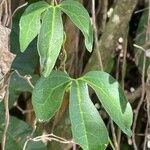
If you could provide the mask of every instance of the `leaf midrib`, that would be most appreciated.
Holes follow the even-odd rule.
[[[77,86],[77,92],[78,100],[79,108],[80,112],[83,112],[81,104],[82,102],[82,100],[79,88],[80,87],[78,81],[75,81]],[[89,150],[88,139],[87,134],[85,133],[87,133],[84,119],[83,113],[80,113],[82,122],[83,122],[83,126],[85,135],[82,135],[85,137],[87,145],[88,150]]]
[[[49,39],[49,47],[47,53],[47,55],[49,58],[51,46],[52,44],[51,45],[54,33],[55,23],[56,7],[52,7],[52,14],[53,12],[52,17],[52,22],[51,20],[52,23],[51,32],[52,30],[51,35]],[[49,9],[49,11],[50,11],[50,10]]]

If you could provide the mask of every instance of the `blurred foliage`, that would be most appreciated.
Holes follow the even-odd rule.
[[[150,43],[149,45],[146,41],[147,37],[146,38],[147,34],[147,29],[149,29],[150,27],[147,27],[148,21],[148,10],[147,10],[145,11],[144,11],[139,22],[137,31],[135,40],[135,44],[142,47],[146,50],[150,48]],[[144,52],[140,49],[136,48],[134,49],[135,53],[135,61],[138,68],[140,72],[142,72],[143,64]],[[147,70],[149,65],[150,65],[150,58],[147,57],[146,65],[146,69],[145,71]]]
[[[19,150],[23,149],[23,147],[28,137],[32,134],[33,130],[33,128],[28,124],[15,117],[12,117],[11,115],[10,119],[9,128],[7,134],[8,135],[6,145],[6,150],[10,150],[14,149],[15,150]],[[46,145],[42,142],[36,142],[30,141],[27,145],[26,150],[46,150]],[[5,124],[4,119],[6,118],[0,117],[0,138],[2,138],[2,135],[4,130]],[[6,116],[4,114],[4,109],[2,105],[0,105],[0,113],[2,116]],[[37,133],[35,133],[34,135],[35,137]]]

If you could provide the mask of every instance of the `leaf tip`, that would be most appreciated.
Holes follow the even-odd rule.
[[[132,132],[130,128],[128,130],[127,128],[122,131],[130,137],[132,136]]]

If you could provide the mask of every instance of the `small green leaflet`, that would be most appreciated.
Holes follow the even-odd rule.
[[[90,17],[87,11],[79,2],[71,0],[64,0],[59,6],[62,11],[67,14],[75,25],[80,29],[83,34],[85,38],[85,44],[88,51],[90,52],[92,51],[93,43],[93,31],[90,19]]]
[[[41,70],[43,71],[43,75],[46,77],[49,75],[55,64],[57,58],[60,52],[62,44],[63,44],[63,35],[64,37],[63,30],[63,25],[61,16],[61,12],[59,8],[57,7],[52,7],[50,8],[49,8],[43,18],[42,23],[41,29],[40,32],[38,39],[38,50],[40,57]]]
[[[97,95],[103,106],[110,116],[115,123],[121,128],[123,132],[130,136],[131,136],[132,132],[131,132],[130,128],[132,124],[133,115],[131,106],[130,105],[125,96],[123,91],[118,83],[113,77],[108,74],[104,72],[98,71],[91,71],[81,78],[82,80],[86,82],[93,88]]]
[[[20,34],[19,38],[20,42],[20,48],[23,53],[33,39],[37,36],[40,30],[41,25],[40,21],[41,17],[41,13],[43,13],[49,6],[49,4],[43,1],[39,1],[41,2],[32,3],[34,4],[29,5],[21,17],[19,27],[20,25]]]
[[[56,71],[52,71],[48,78],[42,77],[40,78],[36,84],[33,91],[32,97],[32,101],[34,109],[36,116],[39,121],[46,121],[53,117],[53,116],[57,110],[58,112],[58,110],[61,105],[63,98],[64,93],[66,89],[66,88],[70,82],[70,79],[68,75],[62,72]]]
[[[84,150],[103,150],[107,147],[108,141],[108,135],[107,130],[104,124],[104,123],[95,107],[90,99],[88,92],[88,88],[86,83],[82,81],[76,80],[72,82],[71,88],[70,99],[69,110],[71,122],[72,129],[73,135],[75,142],[79,144]]]

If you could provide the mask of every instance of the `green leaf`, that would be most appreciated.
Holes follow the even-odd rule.
[[[58,72],[53,71],[46,79],[45,77],[41,77],[36,84],[34,90],[33,89],[32,101],[33,105],[36,115],[36,116],[39,120],[40,121],[46,121],[50,119],[55,113],[59,108],[61,105],[63,98],[64,93],[66,88],[70,81],[70,79],[68,75],[62,72],[56,71]]]
[[[62,2],[59,6],[62,11],[67,14],[75,25],[80,29],[83,34],[85,38],[85,44],[88,51],[90,52],[92,51],[93,43],[93,31],[89,15],[87,11],[79,2],[71,0],[66,0]]]
[[[70,99],[69,109],[71,122],[73,135],[75,142],[79,144],[84,150],[103,150],[107,147],[108,141],[108,135],[107,130],[104,124],[104,123],[95,107],[89,97],[87,84],[82,81],[80,81],[76,80],[78,81],[73,81],[71,88]]]
[[[132,124],[132,117],[133,119],[132,109],[129,102],[127,100],[122,89],[118,83],[113,77],[108,74],[104,72],[98,71],[92,71],[83,76],[82,79],[83,80],[89,84],[95,91],[97,95],[103,106],[110,116],[114,121],[122,130],[125,133],[130,136],[132,135],[130,128]]]
[[[48,3],[41,1],[39,2],[34,3],[30,5],[29,5],[23,14],[20,20],[20,25],[19,23],[20,29],[20,47],[22,52],[26,51],[25,50],[28,46],[31,41],[36,37],[40,30],[41,25],[40,21],[41,17],[41,13],[42,13],[48,9],[49,5]]]
[[[15,54],[19,53],[20,52],[21,54],[20,50],[19,35],[19,25],[20,19],[22,15],[25,10],[25,7],[21,8],[18,10],[17,11],[13,16],[12,21],[12,27],[10,35],[10,51]]]
[[[43,18],[40,33],[38,37],[38,50],[40,57],[41,70],[43,71],[42,74],[46,77],[49,75],[55,64],[57,58],[60,52],[62,44],[63,44],[63,25],[61,15],[61,11],[57,8],[59,7],[53,7],[49,8]]]

